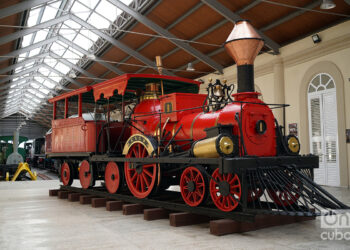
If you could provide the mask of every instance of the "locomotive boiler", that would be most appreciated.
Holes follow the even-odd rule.
[[[79,89],[51,99],[54,106],[54,115],[52,123],[51,150],[48,156],[61,162],[60,175],[63,185],[71,185],[74,179],[79,179],[83,188],[92,188],[96,180],[103,180],[108,193],[128,193],[140,199],[161,197],[165,189],[178,184],[183,202],[189,206],[198,208],[214,206],[225,213],[237,210],[252,213],[280,213],[294,215],[311,216],[318,215],[325,210],[329,212],[347,207],[322,188],[313,182],[313,169],[318,167],[318,157],[313,155],[299,155],[300,145],[298,138],[292,135],[285,136],[285,128],[278,123],[274,116],[271,108],[286,108],[285,104],[266,104],[258,98],[260,94],[254,90],[254,61],[264,44],[263,40],[248,21],[243,20],[236,23],[224,46],[237,65],[237,93],[233,94],[233,86],[217,80],[208,84],[208,94],[198,94],[200,82],[178,77],[148,74],[128,74],[97,84]],[[88,120],[84,118],[83,103],[94,110],[94,119]],[[78,103],[78,112],[76,116],[69,117],[68,107],[70,101]],[[64,102],[63,119],[57,119],[60,100]],[[96,112],[100,108],[104,109],[104,118],[97,118]],[[112,119],[113,113],[119,111],[119,118]]]

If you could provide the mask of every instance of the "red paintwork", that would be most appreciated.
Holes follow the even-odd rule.
[[[116,193],[119,188],[121,181],[121,176],[118,165],[115,162],[111,161],[106,165],[105,174],[105,186],[109,193]]]
[[[45,152],[47,153],[51,153],[52,151],[52,133],[49,133],[45,135]]]
[[[256,93],[240,93],[234,95],[235,101],[248,102],[252,103],[232,103],[225,106],[224,108],[214,112],[205,113],[196,109],[192,111],[185,111],[173,116],[171,114],[162,116],[163,125],[167,116],[172,118],[166,127],[166,131],[175,132],[181,125],[182,127],[175,139],[183,141],[176,143],[179,145],[186,144],[188,139],[199,140],[206,137],[205,128],[213,127],[219,124],[225,125],[231,123],[234,127],[233,134],[240,135],[237,122],[235,119],[235,114],[238,113],[241,120],[241,105],[243,114],[242,125],[243,135],[246,148],[248,155],[263,156],[272,156],[276,155],[276,139],[274,117],[272,111],[267,105],[258,105],[264,103],[256,97],[260,94]],[[137,122],[133,124],[147,133],[152,136],[159,125],[159,115],[155,114],[136,118]],[[167,99],[179,102],[182,108],[193,107],[197,107],[203,104],[203,95],[198,95],[200,98],[194,98],[195,94],[190,94],[192,98],[179,98],[173,94],[168,98],[160,97],[162,110],[164,112],[164,106]],[[159,108],[159,100],[145,100],[138,105],[135,109],[135,116],[158,112]],[[267,127],[266,133],[261,135],[256,132],[256,122],[259,120],[265,120]],[[132,134],[140,132],[135,129],[132,129]],[[181,93],[179,96],[186,97]],[[189,103],[187,107],[186,101]]]
[[[90,168],[90,165],[88,161],[86,160],[85,160],[81,162],[80,167],[79,174],[79,178],[82,188],[86,189],[90,187],[91,185],[91,180],[92,176]]]
[[[212,179],[210,180],[209,189],[210,194],[215,205],[221,210],[225,212],[229,212],[234,210],[239,204],[241,197],[241,193],[242,189],[240,180],[237,174],[231,174],[233,173],[225,174],[220,174],[218,168],[212,173]],[[218,192],[219,188],[219,182],[225,182],[229,184],[230,190],[230,194],[224,195]]]
[[[130,163],[125,161],[124,166],[125,179],[131,193],[138,198],[144,198],[148,196],[154,189],[157,177],[157,164],[146,164],[139,167],[143,169],[138,173],[135,168],[130,168]],[[131,146],[125,158],[143,158],[148,157],[148,152],[141,143],[136,143]]]
[[[50,102],[48,103],[53,103],[76,95],[88,92],[93,88],[90,86],[86,86],[81,88],[65,93],[60,95],[52,98],[48,100]]]
[[[203,174],[198,168],[191,166],[185,169],[182,174],[180,180],[180,188],[182,197],[186,204],[193,207],[199,206],[201,204],[205,202],[206,193],[208,192],[207,187],[206,181],[205,180],[206,176],[203,176]],[[192,182],[194,186],[194,190],[193,191],[189,190],[188,185],[188,184]]]
[[[160,99],[147,99],[141,102],[135,107],[133,115],[133,125],[139,129],[132,128],[124,132],[123,140],[136,133],[140,133],[139,130],[144,131],[145,134],[154,136],[156,131],[159,127],[160,112],[169,111],[169,104],[171,107],[172,113],[162,115],[162,128],[167,118],[170,118],[165,129],[167,134],[169,131],[172,135],[181,125],[182,127],[175,139],[180,140],[179,145],[188,143],[189,138],[195,141],[207,137],[204,129],[215,126],[219,124],[230,124],[234,125],[233,134],[240,136],[237,122],[234,115],[238,113],[241,119],[241,107],[243,115],[241,120],[245,145],[248,155],[265,156],[272,156],[276,155],[276,146],[274,117],[271,110],[267,106],[248,103],[232,103],[215,112],[204,113],[201,108],[194,108],[202,106],[206,98],[206,95],[200,94],[172,93],[160,97]],[[103,122],[84,121],[82,117],[79,117],[52,121],[53,132],[52,133],[52,153],[67,152],[95,152],[97,133],[100,129]],[[191,83],[200,85],[200,82],[178,77],[149,74],[126,74],[101,83],[79,89],[51,99],[49,101],[55,103],[59,100],[66,99],[74,95],[79,95],[92,90],[96,101],[103,95],[105,99],[111,97],[116,89],[119,94],[124,94],[127,89],[128,81],[132,78],[148,78],[167,79]],[[233,96],[236,101],[259,103],[264,103],[257,98],[260,93],[244,93],[234,94]],[[122,123],[114,123],[115,127],[111,128],[111,137],[112,147],[121,132]],[[267,131],[261,135],[256,132],[256,122],[263,119],[267,125]],[[100,151],[105,151],[105,145],[101,145]],[[180,112],[173,112],[181,109],[188,109]],[[107,144],[105,139],[103,144]]]
[[[142,131],[149,135],[153,135],[156,130],[156,129],[159,124],[159,113],[161,109],[160,108],[160,103],[158,99],[146,99],[141,102],[135,107],[134,112],[132,116],[132,118],[134,121],[133,125]],[[131,134],[141,133],[137,130],[138,129],[133,128],[131,130]]]
[[[67,162],[64,162],[61,166],[61,172],[60,174],[62,183],[66,186],[70,186],[72,182],[71,175],[71,171],[69,166]]]
[[[55,120],[52,121],[52,153],[75,152],[95,152],[97,137],[96,131],[100,131],[101,126],[104,122],[98,120],[96,124],[95,121],[85,121],[81,116],[76,118],[72,118]],[[105,149],[101,146],[100,151]]]
[[[185,110],[178,112],[171,112],[168,114],[162,114],[162,122],[166,121],[169,116],[171,122],[176,122],[186,115],[193,113],[197,113],[202,111],[202,107],[207,96],[206,94],[201,94],[181,93],[174,93],[165,95],[160,98],[161,108],[163,112],[169,112],[169,105],[172,111],[181,110]],[[201,108],[195,108],[199,106]]]
[[[127,90],[127,85],[130,78],[155,78],[161,80],[167,80],[165,79],[172,80],[182,82],[191,83],[196,85],[199,87],[201,83],[197,81],[180,77],[162,75],[152,74],[125,74],[120,76],[119,76],[97,84],[90,86],[86,86],[63,94],[52,98],[48,100],[50,103],[54,103],[60,100],[66,99],[66,98],[77,95],[85,93],[93,90],[94,97],[96,101],[100,99],[102,94],[107,99],[113,96],[114,91],[117,90],[119,95],[124,95]],[[135,92],[134,90],[130,90],[130,92]]]

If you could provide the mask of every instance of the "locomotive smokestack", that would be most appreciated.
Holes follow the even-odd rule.
[[[237,92],[255,92],[254,83],[254,61],[264,44],[263,40],[250,23],[249,21],[245,20],[241,20],[237,21],[231,33],[227,39],[225,43],[225,47],[229,54],[235,61],[237,65],[237,75],[238,87]]]

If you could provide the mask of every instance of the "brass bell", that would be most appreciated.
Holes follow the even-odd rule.
[[[223,97],[224,95],[223,91],[222,86],[218,85],[216,85],[214,89],[214,92],[213,92],[215,96],[219,97]]]

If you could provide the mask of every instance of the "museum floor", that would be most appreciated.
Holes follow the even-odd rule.
[[[149,221],[143,220],[143,214],[124,216],[121,211],[109,212],[104,208],[93,208],[89,205],[81,205],[77,202],[69,202],[48,196],[48,190],[59,187],[58,179],[48,181],[0,182],[0,249],[253,249],[311,249],[309,248],[349,249],[350,242],[345,240],[321,240],[321,233],[326,230],[320,228],[320,217],[315,220],[268,228],[241,234],[234,234],[223,236],[216,236],[209,234],[209,223],[180,227],[170,227],[168,219]],[[350,205],[350,190],[343,188],[326,188],[333,194],[346,204]]]

